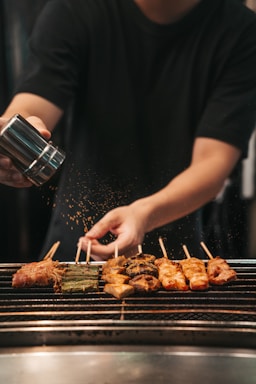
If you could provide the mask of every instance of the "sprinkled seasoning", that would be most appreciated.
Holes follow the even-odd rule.
[[[47,201],[47,205],[53,204],[51,205],[53,210],[58,208],[62,220],[69,229],[71,231],[81,230],[81,227],[85,234],[105,213],[118,206],[126,204],[129,198],[130,191],[134,188],[134,185],[129,188],[129,186],[125,187],[125,192],[120,190],[114,191],[106,180],[102,177],[97,176],[89,169],[83,171],[85,172],[78,171],[74,165],[73,165],[69,167],[69,174],[65,186],[65,193],[60,195],[57,187],[49,186],[50,191],[55,193],[54,201],[52,204],[49,198]],[[110,239],[108,235],[108,241],[114,238],[110,235]]]

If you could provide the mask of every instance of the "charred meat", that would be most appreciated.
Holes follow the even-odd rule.
[[[132,256],[128,258],[127,259],[125,264],[127,268],[130,264],[138,263],[141,262],[154,263],[154,262],[156,258],[155,256],[150,254],[139,253],[137,254]]]
[[[142,292],[150,292],[157,291],[161,286],[161,284],[159,280],[154,276],[146,274],[142,274],[136,276],[129,281],[129,284],[134,287],[135,291]]]
[[[129,265],[126,269],[126,274],[131,278],[132,278],[138,275],[144,274],[151,275],[157,277],[158,275],[158,269],[154,264],[149,262],[139,261],[140,262],[135,262]]]

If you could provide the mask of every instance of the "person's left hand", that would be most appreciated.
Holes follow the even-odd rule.
[[[145,223],[138,210],[137,210],[133,204],[116,208],[110,211],[98,222],[89,230],[85,236],[80,238],[78,243],[80,244],[83,251],[86,251],[88,246],[88,241],[91,240],[91,258],[98,261],[102,260],[106,260],[114,255],[116,247],[117,247],[119,255],[124,254],[128,255],[131,253],[137,252],[138,246],[143,240],[145,233]],[[112,242],[106,245],[101,244],[99,240],[109,232],[117,238]]]

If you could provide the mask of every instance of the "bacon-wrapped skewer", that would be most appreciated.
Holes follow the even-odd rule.
[[[155,260],[155,264],[158,268],[158,277],[164,289],[169,290],[180,290],[184,291],[188,290],[188,286],[186,282],[186,279],[182,270],[181,266],[176,262],[172,261],[169,259],[162,240],[163,239],[159,238],[159,242],[164,256]]]
[[[183,260],[179,261],[182,268],[184,274],[186,278],[189,282],[190,289],[193,290],[205,290],[209,288],[209,281],[204,262],[201,260],[197,258],[193,257],[191,257],[186,246],[184,245],[183,244],[183,249],[187,258]]]
[[[53,285],[54,291],[59,291],[62,277],[65,272],[65,268],[60,267],[59,261],[53,261],[52,259],[60,243],[61,242],[56,242],[51,248],[42,261],[36,262],[32,262],[24,265],[13,275],[12,280],[12,287],[17,288],[24,288],[36,286],[46,286]]]
[[[226,260],[218,256],[214,257],[213,256],[209,250],[203,242],[200,243],[210,260],[208,262],[207,271],[209,279],[209,282],[214,285],[222,285],[234,280],[238,277],[236,273],[229,265]]]

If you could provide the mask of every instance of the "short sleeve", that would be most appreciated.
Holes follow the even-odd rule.
[[[85,56],[86,48],[86,31],[83,23],[79,21],[79,9],[75,5],[70,7],[68,1],[58,0],[48,2],[37,20],[34,30],[29,41],[30,53],[25,71],[15,91],[16,93],[23,92],[35,93],[54,103],[62,109],[65,109],[73,97],[79,84],[83,66],[85,65],[86,60]]]
[[[256,23],[254,22],[246,32],[242,34],[236,44],[232,49],[231,53],[227,59],[219,76],[216,80],[213,90],[201,119],[197,132],[197,136],[209,137],[225,141],[237,147],[246,153],[249,139],[255,126],[256,116]]]

